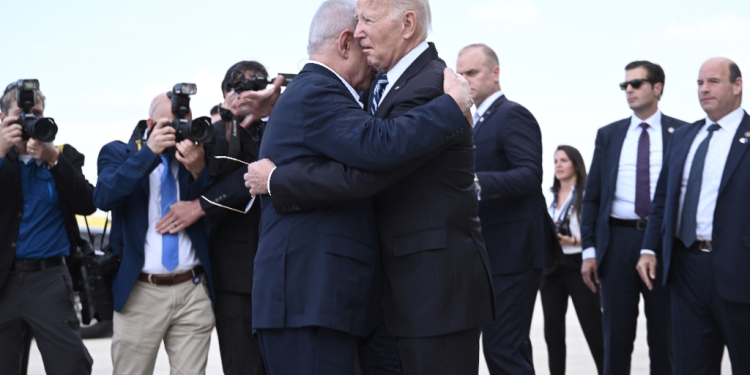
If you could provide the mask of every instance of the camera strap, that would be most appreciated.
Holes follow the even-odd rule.
[[[239,125],[237,120],[233,119],[230,124],[231,128],[228,152],[227,156],[229,156],[236,159],[239,155],[240,149],[240,140],[238,130]]]

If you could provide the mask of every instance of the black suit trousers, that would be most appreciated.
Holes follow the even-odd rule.
[[[675,239],[675,248],[673,252],[671,277],[672,317],[674,336],[675,374],[720,375],[724,346],[728,348],[733,374],[750,374],[750,308],[750,304],[732,303],[721,298],[716,288],[712,255],[698,250],[686,250],[681,241]]]
[[[265,364],[269,375],[352,375],[354,371],[355,355],[358,344],[358,338],[352,334],[328,328],[315,326],[309,327],[278,329],[258,329],[257,332]]]
[[[647,340],[649,347],[650,371],[652,375],[672,375],[672,349],[669,291],[658,282],[654,282],[654,289],[650,292],[635,269],[639,258],[644,235],[644,231],[633,228],[610,226],[610,240],[607,252],[599,268],[602,298],[603,316],[604,347],[605,351],[604,375],[631,374],[631,360],[636,333],[640,296],[643,296],[647,321]],[[658,268],[656,280],[662,280],[661,268]]]
[[[221,290],[216,290],[214,308],[215,318],[224,375],[262,375],[266,374],[258,340],[253,334],[252,325],[252,295],[248,293],[240,293]]]
[[[396,343],[402,362],[402,374],[407,375],[454,375],[477,374],[479,363],[479,344],[480,328],[476,328],[438,336],[412,338],[398,337]]]
[[[497,320],[492,324],[483,327],[482,343],[486,362],[491,375],[534,375],[532,348],[529,336],[535,302],[542,278],[542,269],[531,269],[520,273],[505,275],[493,275],[493,282],[497,316]]]
[[[548,352],[550,375],[564,375],[566,368],[566,320],[565,316],[568,308],[568,298],[572,299],[578,319],[592,355],[599,375],[603,374],[604,352],[604,343],[602,327],[602,314],[599,294],[591,291],[584,283],[580,273],[582,261],[582,255],[578,253],[565,255],[565,264],[560,266],[552,273],[544,277],[540,291],[544,317],[544,331]]]
[[[80,336],[80,324],[74,309],[74,294],[67,266],[62,265],[35,272],[11,272],[0,290],[0,349],[0,373],[16,374],[22,372],[23,354],[27,335],[24,331],[25,327],[31,328],[43,360],[46,373],[51,375],[60,374],[90,374],[93,361]]]

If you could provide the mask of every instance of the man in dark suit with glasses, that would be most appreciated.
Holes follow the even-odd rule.
[[[598,291],[595,283],[601,285],[605,347],[604,374],[629,374],[636,328],[640,295],[644,297],[647,322],[651,374],[672,374],[672,357],[668,291],[661,285],[649,291],[639,278],[636,269],[651,204],[662,163],[672,133],[686,123],[662,114],[657,105],[663,94],[665,79],[664,71],[659,65],[646,61],[634,61],[625,67],[626,81],[619,85],[625,92],[629,107],[633,110],[633,115],[599,129],[592,163],[584,197],[581,227],[583,254],[582,276],[592,292]]]

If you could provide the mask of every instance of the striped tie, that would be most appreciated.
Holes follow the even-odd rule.
[[[388,83],[387,74],[382,74],[378,79],[373,94],[373,100],[371,104],[370,111],[372,115],[375,115],[380,102],[381,97]]]
[[[699,145],[695,153],[690,170],[686,188],[681,217],[681,227],[679,232],[679,236],[687,249],[695,242],[697,225],[697,209],[699,201],[705,161],[710,140],[714,131],[720,129],[719,124],[712,124],[707,128],[708,134],[706,137]]]

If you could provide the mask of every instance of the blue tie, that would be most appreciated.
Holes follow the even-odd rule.
[[[681,225],[679,235],[680,239],[688,249],[696,241],[697,215],[697,209],[699,201],[705,161],[710,140],[714,131],[720,129],[719,124],[712,124],[707,128],[708,134],[705,139],[701,142],[696,151],[692,163],[688,179],[683,205],[681,217]]]
[[[371,115],[375,115],[382,95],[388,83],[387,74],[382,74],[378,79],[373,94],[373,99],[371,107]]]
[[[172,156],[162,155],[162,163],[164,167],[161,178],[161,212],[163,217],[168,213],[171,205],[177,202],[177,191],[175,179],[171,171],[171,167]],[[178,234],[166,233],[162,235],[162,263],[168,271],[172,271],[177,267],[179,260],[179,255]]]

